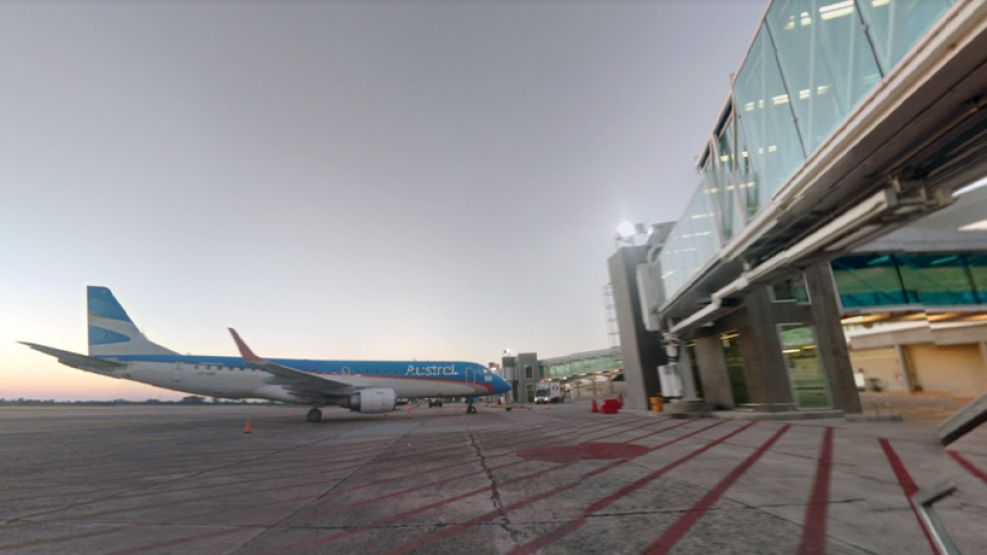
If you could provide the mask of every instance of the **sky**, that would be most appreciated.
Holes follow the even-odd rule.
[[[603,291],[617,223],[677,220],[698,180],[694,166],[757,26],[763,0],[670,2],[293,2],[289,3],[111,2],[0,2],[0,398],[112,399],[179,398],[182,394],[72,370],[15,342],[25,340],[86,353],[85,284],[107,285],[151,340],[182,353],[235,355],[226,327],[236,327],[259,355],[271,357],[496,361],[504,348],[553,356],[607,346]]]

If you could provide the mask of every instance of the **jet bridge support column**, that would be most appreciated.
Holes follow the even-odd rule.
[[[608,268],[613,291],[613,297],[617,315],[626,388],[624,402],[628,408],[645,410],[649,408],[648,398],[660,394],[658,367],[667,361],[661,342],[660,333],[648,331],[644,325],[636,277],[636,267],[646,261],[647,245],[622,247],[608,259]]]
[[[741,317],[740,334],[740,349],[745,362],[747,378],[747,387],[750,399],[749,407],[757,410],[773,412],[795,410],[788,372],[782,352],[782,346],[778,335],[777,324],[785,319],[783,311],[786,307],[773,305],[769,292],[769,287],[762,286],[751,292],[744,301],[743,310],[737,315]]]
[[[834,408],[842,410],[847,413],[858,413],[862,411],[859,395],[854,378],[836,297],[838,293],[835,286],[829,262],[820,262],[809,268],[805,273],[805,282],[812,308],[812,314],[819,354]]]

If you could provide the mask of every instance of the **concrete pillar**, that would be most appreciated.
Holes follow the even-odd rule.
[[[718,408],[730,409],[735,407],[724,355],[718,335],[694,338],[694,349],[699,370],[700,378],[702,382],[705,400]]]
[[[657,367],[667,361],[657,332],[650,332],[645,329],[636,277],[636,266],[645,262],[647,245],[622,247],[608,259],[608,266],[619,330],[622,357],[624,366],[625,386],[624,402],[628,408],[643,410],[649,409],[648,397],[660,394],[660,388]]]
[[[847,413],[858,413],[862,411],[861,404],[853,373],[837,301],[837,292],[833,278],[830,263],[820,262],[809,268],[805,273],[805,281],[811,304],[815,335],[822,368],[828,385],[834,408],[843,410]]]
[[[745,299],[743,308],[746,318],[740,329],[739,346],[745,362],[748,391],[751,405],[757,410],[774,411],[793,410],[797,408],[793,400],[789,378],[778,333],[774,307],[772,305],[768,287],[759,287],[751,292]]]
[[[692,368],[692,364],[690,354],[685,341],[679,342],[678,357],[678,372],[682,381],[682,396],[683,400],[690,401],[699,400],[698,393]]]
[[[911,369],[907,357],[904,346],[900,344],[893,345],[897,356],[899,368],[906,391],[910,393],[915,391],[914,383],[911,376]]]

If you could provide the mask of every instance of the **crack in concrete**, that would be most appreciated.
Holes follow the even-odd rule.
[[[498,522],[501,528],[508,533],[515,547],[520,545],[518,533],[514,528],[507,513],[504,509],[496,478],[491,470],[488,466],[484,455],[474,434],[468,422],[464,419],[471,446],[475,451],[481,465],[487,478],[490,483],[491,490],[490,499],[493,506],[499,515]]]
[[[313,500],[303,504],[280,519],[272,525],[267,526],[262,530],[234,549],[234,553],[241,551],[272,530],[284,528],[287,522],[303,511],[321,502],[341,484],[348,480],[373,462],[383,457],[386,452],[422,426],[423,421],[418,421],[416,425],[388,442],[384,448],[374,453],[344,476],[340,478]]]

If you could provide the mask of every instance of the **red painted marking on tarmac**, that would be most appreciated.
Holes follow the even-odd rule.
[[[517,455],[525,459],[561,463],[568,463],[591,459],[611,459],[628,458],[640,455],[649,450],[646,446],[622,443],[609,443],[597,442],[595,443],[584,443],[568,446],[537,447],[518,451]]]
[[[15,548],[56,543],[95,536],[109,534],[140,526],[142,525],[133,525],[129,526],[121,527],[80,534],[72,534],[44,540],[39,540],[6,546],[3,547]],[[100,514],[131,511],[156,506],[178,504],[188,502],[198,501],[200,499],[192,499],[180,501],[170,501],[159,503],[140,505],[142,506],[106,511],[99,513],[89,513],[92,514]],[[188,515],[189,518],[196,517],[205,517],[222,515],[246,509],[250,509],[253,507],[236,507],[222,510],[213,510],[207,511],[193,515]],[[401,475],[399,476],[340,490],[336,493],[369,487],[397,479],[406,478],[413,475],[418,475],[421,471]],[[305,496],[282,501],[264,504],[267,506],[273,506],[297,501],[317,498],[319,496]],[[586,429],[593,428],[597,433],[615,428],[622,427],[624,423],[618,424],[608,424],[604,426],[592,425]],[[642,428],[652,424],[651,422],[647,422],[642,425],[629,427],[626,431]],[[436,483],[432,483],[410,489],[400,493],[406,493],[409,491],[436,485]],[[649,435],[678,426],[671,426],[645,435]],[[495,456],[505,456],[514,453],[514,451],[508,451]],[[460,465],[458,463],[439,468],[448,468]],[[505,466],[510,466],[518,463],[511,463],[507,465],[502,465],[494,468],[501,468]],[[364,504],[367,500],[355,502],[354,504]],[[584,429],[575,433],[586,433]],[[439,481],[442,482],[452,481],[452,479]],[[488,460],[494,456],[487,457]],[[611,435],[608,431],[606,435]],[[267,488],[270,489],[279,489],[277,488]],[[282,488],[285,486],[278,486]]]
[[[596,501],[584,509],[581,516],[546,534],[518,547],[511,551],[511,555],[531,554],[575,531],[585,524],[587,517],[609,505],[678,466],[692,459],[715,446],[731,438],[754,425],[758,422],[753,421],[721,437],[660,468]]]
[[[411,509],[395,515],[367,523],[355,528],[345,530],[326,536],[277,548],[271,551],[271,555],[304,549],[311,549],[352,535],[361,532],[398,521],[404,518],[413,516],[490,490],[491,486],[487,486],[469,491],[462,494]],[[568,465],[558,465],[505,481],[500,482],[501,485],[510,484],[534,478],[559,469]]]
[[[958,452],[953,450],[948,450],[947,452],[955,461],[980,480],[987,484],[987,473],[975,466]]]
[[[415,471],[389,478],[382,479],[367,483],[336,490],[336,494],[377,486],[385,483],[446,469],[463,466],[461,461],[448,465]],[[187,500],[167,501],[85,514],[86,517],[116,513],[195,502],[202,499],[196,498]],[[295,488],[308,485],[317,485],[325,483],[323,480],[318,482],[305,482],[260,489],[250,492],[230,495],[210,496],[209,499],[224,498],[251,495],[259,492],[274,491]],[[187,515],[186,518],[201,517],[212,517],[236,512],[253,508],[249,507],[235,507],[227,509],[207,511],[193,515]],[[450,482],[468,475],[460,475],[459,477],[434,482],[392,494],[386,497],[407,493],[443,483]],[[299,501],[313,499],[319,496],[301,496],[287,500],[264,504],[267,506],[274,506]],[[621,426],[621,424],[610,424],[605,426],[591,426],[597,433]],[[486,456],[487,460],[513,454],[516,451],[511,450],[494,455]],[[334,507],[328,510],[314,514],[316,516],[338,511],[341,507]],[[362,465],[353,465],[334,470],[348,470]],[[394,465],[384,469],[396,468],[397,466],[406,467],[410,465]],[[420,463],[412,463],[412,466],[429,462],[424,460]],[[356,505],[363,504],[364,500],[351,504]],[[480,470],[469,474],[474,474],[484,472]],[[511,466],[515,463],[495,467]],[[209,486],[228,485],[226,483]],[[635,426],[631,429],[639,428],[644,426]],[[61,541],[74,538],[70,536]],[[580,431],[573,434],[584,433]]]
[[[201,501],[203,497],[183,500],[171,500],[144,504],[135,506],[86,513],[73,516],[77,518],[86,518],[182,504]],[[278,485],[266,488],[256,489],[250,492],[219,495],[204,497],[208,499],[239,497],[269,491],[279,491],[314,485],[321,485],[340,477],[332,476],[315,482],[309,481]],[[284,478],[281,474],[246,480],[238,480],[169,490],[169,493],[191,490],[198,490],[254,482],[271,481]],[[373,486],[429,471],[460,466],[464,463],[460,462],[436,469],[426,469],[337,491],[337,493]],[[366,465],[366,458],[376,456],[378,453],[369,454],[359,458],[322,461],[332,463],[363,461],[356,464],[320,471],[319,474],[330,472],[343,472]],[[412,463],[396,464],[379,469],[384,471],[396,468],[405,468],[431,462],[421,461]],[[147,493],[119,496],[114,499],[148,497]],[[457,448],[444,448],[427,451],[414,455],[418,456]],[[510,451],[487,457],[487,459],[508,455],[514,452]],[[202,516],[225,513],[229,511],[210,512],[202,513]],[[600,428],[596,431],[617,427],[614,424]],[[279,466],[276,470],[283,471],[285,467]],[[443,442],[436,439],[435,445]],[[298,499],[298,500],[311,498],[307,496]],[[442,441],[448,442],[448,437]],[[389,462],[396,460],[392,457]],[[529,430],[525,435],[533,432]]]
[[[381,501],[410,493],[427,488],[432,487],[459,480],[474,475],[487,473],[489,471],[497,470],[521,464],[526,461],[519,460],[466,473],[408,488],[391,493],[370,497],[342,505],[331,507],[327,509],[313,513],[311,517],[321,516],[349,509],[353,507]]]
[[[665,530],[658,539],[651,543],[643,552],[649,554],[666,554],[689,530],[722,496],[727,490],[755,464],[778,440],[790,427],[787,423],[778,430],[756,450],[719,482],[674,523]]]
[[[321,516],[371,502],[394,497],[458,480],[473,475],[484,473],[487,470],[478,470],[431,482],[384,495],[363,499],[349,504],[331,507],[325,510],[314,513],[310,516]],[[420,475],[424,473],[433,473],[438,471],[462,466],[462,462],[413,472],[333,491],[334,495],[375,486],[385,483]],[[515,454],[517,451],[507,451],[494,455],[490,455],[486,457],[487,462],[494,458]],[[499,469],[516,465],[525,461],[517,461],[492,467],[488,470]],[[616,427],[611,424],[597,430],[597,434],[604,430]],[[317,498],[319,496],[306,496],[298,499],[287,500],[291,501]],[[208,512],[203,516],[212,516],[214,512]],[[634,426],[635,429],[644,426]],[[611,435],[610,431],[605,435]]]
[[[574,481],[558,486],[542,493],[503,507],[498,511],[492,511],[463,523],[448,528],[433,534],[404,544],[386,552],[389,555],[398,555],[406,553],[438,541],[471,527],[506,513],[525,507],[542,500],[550,498],[583,484],[588,479],[626,462],[631,459],[620,459],[583,474]],[[683,435],[675,439],[650,448],[646,452],[654,451],[723,424],[726,420],[721,420],[716,423]],[[702,448],[697,452],[701,452],[716,443],[721,442],[756,423],[754,421]],[[531,552],[537,550],[540,546],[532,548]]]
[[[685,421],[671,425],[671,426],[661,428],[633,438],[625,441],[628,443],[632,443],[649,437],[653,435],[685,425],[690,422],[686,419]]]
[[[830,488],[830,481],[833,453],[833,427],[826,427],[817,462],[817,466],[809,503],[806,508],[799,555],[824,555],[826,543],[826,534]]]
[[[903,491],[916,519],[928,542],[933,553],[941,555],[924,523],[918,513],[912,498],[919,489],[917,485],[909,473],[900,457],[891,445],[889,440],[885,438],[879,438],[879,442],[898,481],[901,486]]]
[[[396,515],[364,524],[356,528],[346,530],[330,535],[282,547],[271,551],[271,555],[304,549],[309,549],[332,542],[375,527],[392,523],[407,517],[416,515],[490,490],[492,486],[487,486],[452,497],[441,500],[400,513]],[[579,480],[554,489],[549,496],[557,494],[580,484],[582,480],[595,475],[626,461],[628,459],[620,459],[581,476]],[[571,466],[570,463],[553,466],[530,474],[500,482],[501,486],[515,483],[533,478]],[[693,431],[648,449],[653,451],[695,435],[725,423],[724,419],[713,424]],[[478,522],[491,519],[499,515],[501,511],[495,511],[482,516]],[[471,524],[455,526],[447,535],[451,535]],[[515,504],[502,509],[506,512],[514,510],[524,505]],[[431,536],[419,541],[424,545],[440,538],[427,541]],[[541,498],[530,501],[533,503]]]

